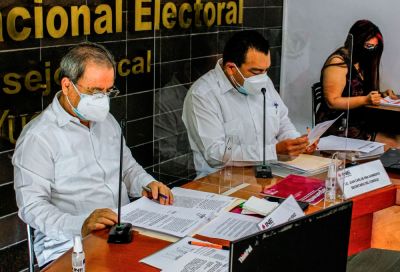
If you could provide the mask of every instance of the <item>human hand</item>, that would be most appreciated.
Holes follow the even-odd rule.
[[[308,144],[308,139],[306,135],[301,136],[295,139],[289,139],[281,141],[276,144],[276,150],[277,154],[286,154],[292,156],[296,156],[300,154],[305,152]]]
[[[319,140],[318,138],[314,143],[306,148],[305,152],[306,154],[310,154],[314,153],[318,146]]]
[[[384,97],[388,96],[392,99],[396,100],[400,98],[395,94],[393,90],[389,89],[386,90],[386,91],[382,93]]]
[[[142,191],[142,195],[148,197],[148,198],[159,199],[160,204],[165,205],[169,205],[173,204],[173,199],[174,201],[173,195],[171,191],[167,186],[160,182],[156,181],[152,181],[152,182],[147,185],[147,186],[150,190],[150,192],[149,192],[145,190]]]
[[[118,220],[117,215],[117,214],[110,209],[106,208],[102,209],[98,209],[94,210],[84,222],[82,226],[81,231],[82,237],[84,237],[92,232],[92,231],[96,230],[100,230],[105,228],[108,226],[112,226],[116,224]]]
[[[380,104],[381,95],[380,94],[378,91],[371,91],[367,96],[367,102],[368,100],[367,104],[378,105]]]

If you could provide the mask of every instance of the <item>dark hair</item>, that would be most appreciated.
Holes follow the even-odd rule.
[[[352,55],[353,63],[359,63],[359,69],[363,72],[365,91],[368,92],[379,89],[379,68],[381,56],[384,48],[384,43],[382,35],[378,27],[369,20],[360,20],[355,22],[349,31],[349,34],[345,41],[344,46],[338,49],[329,56],[322,70],[330,66],[340,66],[347,65],[348,69],[353,69],[350,66],[350,49],[353,44],[353,53]],[[369,58],[365,58],[362,53],[364,50],[364,43],[374,37],[378,37],[378,45],[375,53]],[[344,57],[344,62],[335,64],[326,64],[332,57],[338,55]]]
[[[359,62],[360,68],[364,74],[364,79],[366,86],[370,87],[370,90],[375,90],[379,89],[379,68],[381,56],[384,48],[384,43],[383,39],[382,34],[379,28],[369,20],[359,20],[353,24],[348,33],[353,36],[353,63]],[[364,50],[364,43],[374,37],[377,37],[378,41],[378,46],[374,55],[369,59],[364,59],[361,52]],[[350,38],[345,43],[345,47],[350,48]]]
[[[84,73],[87,63],[91,61],[97,64],[102,65],[113,68],[115,74],[115,63],[113,55],[103,46],[99,44],[89,42],[85,42],[77,45],[70,49],[67,53],[62,59],[60,63],[60,80],[64,77],[69,78],[72,82],[76,83]]]
[[[249,49],[252,48],[264,53],[264,54],[268,55],[269,51],[269,43],[259,32],[252,30],[246,30],[234,34],[227,42],[224,48],[223,55],[223,64],[226,64],[228,62],[234,62],[239,68],[246,60],[246,55]]]

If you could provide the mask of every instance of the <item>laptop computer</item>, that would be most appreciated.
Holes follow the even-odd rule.
[[[380,159],[383,165],[387,171],[398,172],[400,173],[400,149],[393,148],[389,148],[385,153],[381,155]]]
[[[308,272],[313,271],[336,272],[346,271],[348,247],[349,242],[352,208],[352,201],[347,201],[339,204],[264,231],[259,232],[232,242],[230,252],[230,265],[229,270],[234,272],[243,271],[282,271],[289,272],[294,271],[298,272],[301,271]]]

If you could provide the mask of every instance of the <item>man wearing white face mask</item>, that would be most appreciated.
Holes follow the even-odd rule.
[[[288,117],[288,110],[281,99],[267,73],[271,63],[268,41],[256,31],[241,31],[232,36],[225,46],[222,59],[218,61],[214,69],[205,74],[194,83],[188,92],[184,102],[182,118],[187,129],[190,143],[194,156],[194,161],[198,177],[208,174],[224,164],[224,153],[226,149],[226,139],[230,136],[236,137],[237,141],[231,154],[231,161],[257,162],[262,161],[263,141],[263,96],[261,89],[266,88],[266,160],[272,160],[277,159],[277,154],[297,155],[304,152],[311,153],[315,150],[316,145],[307,148],[308,140],[306,136],[300,136]]]
[[[118,204],[120,141],[121,128],[109,111],[110,97],[117,95],[119,91],[114,87],[115,71],[115,62],[109,51],[102,46],[91,43],[83,43],[72,48],[62,59],[60,65],[60,75],[61,91],[56,94],[51,104],[37,117],[25,126],[17,142],[13,158],[15,191],[21,219],[35,229],[35,243],[34,248],[39,266],[42,267],[62,254],[72,246],[72,238],[76,235],[87,236],[91,231],[102,229],[114,225],[117,221],[117,215],[112,211]],[[129,149],[124,142],[123,151],[123,169],[122,205],[129,203],[128,195],[133,197],[143,195],[158,199],[159,192],[167,198],[159,198],[161,204],[172,204],[173,197],[169,189],[160,182],[155,181],[133,158]],[[145,185],[151,188],[151,195],[142,189]]]

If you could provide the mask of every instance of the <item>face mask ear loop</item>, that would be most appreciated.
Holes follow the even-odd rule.
[[[72,109],[75,114],[82,120],[84,121],[88,121],[87,119],[83,117],[83,115],[79,112],[77,108],[74,107],[70,101],[68,96],[66,94],[66,98],[68,103]],[[73,86],[73,87],[77,93],[80,97],[81,99],[81,95],[80,93],[73,82],[71,80],[71,82]]]
[[[231,79],[235,86],[233,87],[237,88],[241,86],[235,79],[233,76],[234,75],[229,76],[231,77]]]
[[[234,65],[237,70],[243,79],[244,81],[246,79],[243,75],[239,69],[234,62]]]

